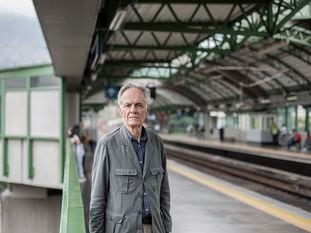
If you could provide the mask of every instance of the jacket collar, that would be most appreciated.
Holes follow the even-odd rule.
[[[142,125],[142,130],[141,134],[140,141],[147,141],[148,137],[146,131],[146,130]],[[126,131],[127,135],[131,142],[134,140],[135,140],[129,131],[126,127],[124,127]]]

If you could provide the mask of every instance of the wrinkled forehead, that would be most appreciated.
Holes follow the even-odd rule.
[[[146,98],[143,91],[137,88],[129,88],[122,94],[121,99],[121,103],[141,103],[146,104]]]

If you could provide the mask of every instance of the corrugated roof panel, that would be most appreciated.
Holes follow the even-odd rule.
[[[137,42],[137,44],[142,45],[156,46],[158,45],[156,39],[152,36],[151,32],[144,32]]]
[[[195,4],[192,5],[188,4],[171,4],[172,8],[176,14],[179,20],[183,22],[189,22],[191,18],[195,12],[197,5]]]
[[[228,89],[232,90],[233,93],[234,91],[234,95],[239,95],[241,91],[240,89],[233,85],[229,83],[222,79],[216,79],[212,81],[215,82],[222,84],[221,85],[225,88],[223,89]]]
[[[110,60],[121,60],[121,59],[124,55],[125,52],[123,51],[118,52],[120,51],[112,51],[114,52],[109,52],[110,55],[112,59]]]
[[[156,90],[157,94],[162,96],[171,102],[172,104],[177,105],[195,105],[194,103],[185,97],[177,93],[170,90],[161,88],[157,88]]]
[[[174,16],[174,14],[166,4],[161,10],[159,14],[156,19],[156,22],[175,22],[177,21]]]
[[[292,67],[297,70],[306,77],[311,77],[311,65],[296,57],[291,55],[287,55],[282,58],[282,60],[288,64]]]
[[[229,97],[227,98],[233,97],[236,95],[228,89],[223,87],[224,86],[219,83],[215,82],[209,82],[209,84],[208,84],[210,88],[215,89],[221,92],[226,96]]]
[[[184,45],[185,43],[184,39],[182,38],[181,34],[175,33],[173,33],[169,40],[168,39],[167,45],[173,46],[180,45]]]
[[[136,4],[135,7],[138,13],[143,19],[146,22],[148,22],[152,20],[157,12],[160,8],[162,4]],[[140,18],[137,15],[133,9],[134,8],[129,7],[129,12],[128,10],[127,16],[125,20],[127,22],[141,22]]]
[[[109,38],[107,45],[108,44],[112,45],[114,44],[127,45],[127,43],[125,39],[120,32],[115,32],[113,36]]]
[[[160,44],[161,44],[163,45],[165,41],[169,39],[170,37],[170,33],[168,32],[154,32],[155,35]]]

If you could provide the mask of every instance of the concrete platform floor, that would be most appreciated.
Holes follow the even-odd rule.
[[[267,197],[242,188],[227,182],[200,172],[171,160],[168,161],[169,176],[171,191],[171,212],[173,220],[173,233],[300,233],[311,232],[311,213],[302,210],[288,205]],[[85,161],[85,170],[88,180],[87,182],[81,184],[81,188],[85,209],[85,219],[87,224],[88,220],[88,208],[90,199],[90,183],[93,154],[88,150]],[[88,232],[88,228],[86,224],[86,232]]]
[[[179,164],[173,161],[169,161],[169,174],[172,199],[172,207],[173,229],[173,233],[298,233],[311,232],[311,214],[304,211],[253,192],[244,189],[203,173]],[[298,226],[293,225],[294,222]]]

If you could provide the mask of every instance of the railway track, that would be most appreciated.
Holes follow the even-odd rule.
[[[211,169],[220,173],[250,181],[261,185],[266,186],[311,200],[311,164],[297,161],[285,161],[283,160],[278,163],[277,159],[267,157],[263,158],[255,155],[246,155],[240,152],[231,152],[219,149],[215,153],[215,148],[210,148],[183,143],[164,140],[167,153],[170,158],[174,158],[201,168]]]

